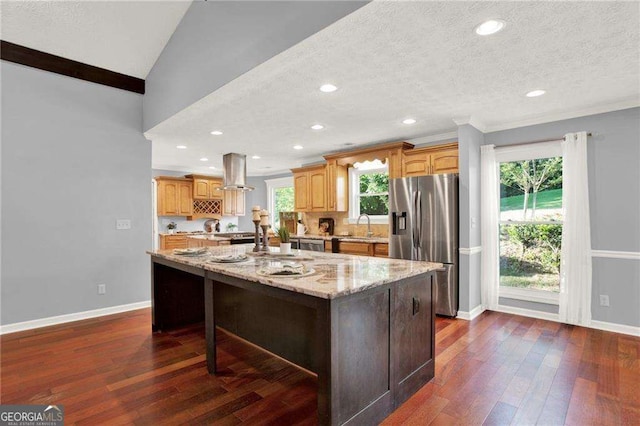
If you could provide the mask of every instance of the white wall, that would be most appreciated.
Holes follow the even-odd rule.
[[[150,277],[149,256],[144,252],[151,247],[151,144],[142,136],[142,96],[137,94],[2,61],[0,65],[2,90],[2,196],[1,325],[150,300]],[[116,219],[131,219],[131,230],[115,230]],[[97,284],[106,284],[107,295],[97,295]]]

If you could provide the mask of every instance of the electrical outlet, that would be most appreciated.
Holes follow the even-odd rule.
[[[131,229],[131,220],[127,219],[120,219],[116,220],[116,229],[119,230],[124,230]]]
[[[104,284],[99,284],[98,287],[98,294],[102,295],[106,294],[106,285]]]
[[[600,295],[600,306],[608,307],[610,306],[609,297],[608,295]]]

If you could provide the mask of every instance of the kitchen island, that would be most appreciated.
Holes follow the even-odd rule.
[[[320,424],[377,424],[434,376],[434,289],[432,283],[433,271],[442,266],[432,263],[303,251],[296,252],[296,258],[284,260],[305,265],[305,276],[264,276],[262,271],[283,266],[275,254],[251,253],[252,245],[223,247],[209,247],[203,256],[180,256],[169,250],[150,251],[152,268],[152,330],[157,331],[204,320],[209,373],[215,374],[217,368],[215,339],[216,325],[318,375],[318,419]],[[246,249],[247,260],[236,263],[213,263],[214,256],[242,254]]]

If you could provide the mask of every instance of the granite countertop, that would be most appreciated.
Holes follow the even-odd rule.
[[[426,262],[319,252],[294,250],[295,256],[302,256],[302,259],[291,258],[286,260],[269,258],[252,252],[253,244],[242,244],[231,246],[208,247],[206,254],[199,256],[182,256],[173,254],[173,250],[158,250],[146,252],[152,256],[246,280],[326,299],[331,299],[355,293],[441,268],[443,264]],[[259,276],[258,271],[267,266],[277,266],[282,263],[301,263],[316,272],[306,276]],[[213,255],[225,255],[247,253],[248,260],[237,263],[217,263],[211,262]],[[271,253],[278,254],[279,248],[271,248]]]

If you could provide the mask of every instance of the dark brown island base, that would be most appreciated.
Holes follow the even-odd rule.
[[[205,321],[208,370],[213,375],[216,371],[216,325],[318,375],[318,420],[321,425],[376,424],[386,417],[434,376],[434,306],[433,271],[442,266],[434,263],[301,251],[284,259],[276,253],[258,256],[251,252],[253,245],[210,248],[201,256],[176,255],[172,250],[151,251],[153,330],[157,332],[190,323]],[[304,265],[303,276],[264,276],[292,262]]]

